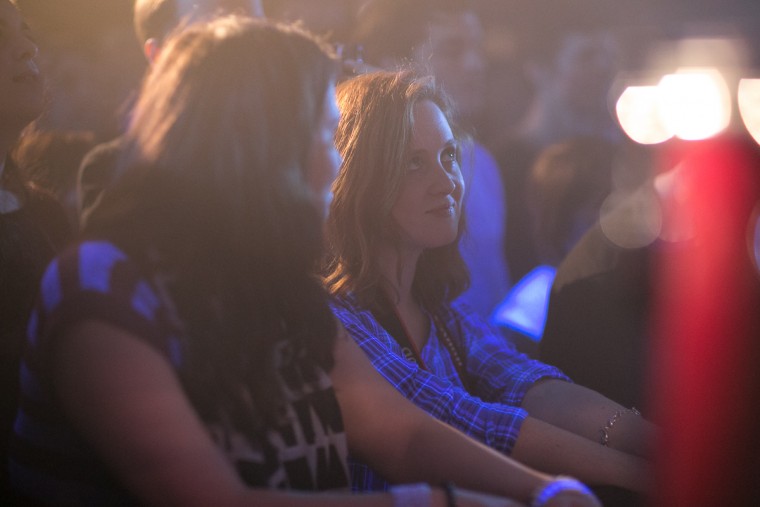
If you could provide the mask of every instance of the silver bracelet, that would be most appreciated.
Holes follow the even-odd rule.
[[[431,507],[432,497],[432,491],[429,485],[424,483],[394,486],[389,489],[394,501],[394,507]]]
[[[600,441],[601,445],[605,446],[609,446],[610,435],[609,432],[612,428],[617,422],[624,413],[628,412],[633,414],[637,416],[641,416],[640,411],[634,407],[631,407],[631,409],[622,410],[618,410],[611,416],[603,427],[599,429],[600,437]]]
[[[565,476],[558,476],[535,491],[532,498],[531,507],[543,507],[553,498],[558,494],[562,492],[571,491],[582,493],[586,495],[593,496],[589,488],[579,481],[571,477]]]

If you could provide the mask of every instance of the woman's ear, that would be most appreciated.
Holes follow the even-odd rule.
[[[155,38],[149,38],[144,42],[143,47],[143,51],[144,55],[150,64],[152,65],[158,56],[160,52],[160,46],[159,41]]]

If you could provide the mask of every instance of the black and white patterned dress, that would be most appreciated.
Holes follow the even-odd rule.
[[[171,313],[153,285],[144,278],[125,253],[109,242],[91,241],[71,247],[51,263],[43,277],[40,300],[32,316],[28,330],[28,345],[21,369],[21,402],[14,428],[9,464],[13,488],[23,497],[37,503],[56,505],[129,505],[137,503],[107,470],[103,462],[70,425],[54,395],[48,357],[57,340],[67,328],[85,320],[100,320],[121,328],[142,339],[159,350],[178,372],[183,366],[183,341],[172,332]],[[318,490],[346,488],[348,484],[346,460],[347,447],[340,410],[328,375],[322,371],[306,376],[287,344],[282,342],[276,349],[277,377],[285,393],[286,408],[281,426],[252,438],[246,428],[237,427],[224,417],[207,424],[211,436],[234,465],[244,482],[254,487],[285,489]]]

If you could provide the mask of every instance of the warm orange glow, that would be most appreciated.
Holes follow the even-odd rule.
[[[756,142],[760,143],[760,79],[743,79],[739,81],[738,92],[738,105],[741,117],[746,128]]]
[[[717,70],[709,68],[685,68],[663,77],[658,85],[659,109],[661,117],[666,126],[678,137],[685,140],[695,140],[706,139],[723,131],[729,124],[731,113],[731,100],[729,91],[725,80]]]
[[[624,197],[622,202],[620,197],[613,194],[603,203],[600,215],[600,225],[605,236],[613,243],[622,248],[642,248],[654,242],[660,234],[662,229],[662,212],[658,197],[653,189],[643,188],[632,195]]]
[[[629,86],[623,91],[616,104],[616,111],[619,122],[625,133],[633,140],[641,144],[657,144],[663,142],[672,137],[673,133],[667,129],[666,125],[662,122],[659,112],[658,89],[654,86]]]

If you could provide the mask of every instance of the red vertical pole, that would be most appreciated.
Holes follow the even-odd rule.
[[[760,188],[760,155],[757,145],[733,134],[686,144],[682,155],[679,181],[668,205],[666,220],[673,222],[689,239],[663,248],[658,254],[654,285],[657,291],[652,352],[650,393],[654,419],[660,424],[662,433],[656,444],[656,483],[652,503],[657,507],[681,507],[749,505],[746,501],[760,490],[760,461],[757,456],[760,427],[760,325],[760,279],[754,246]]]

